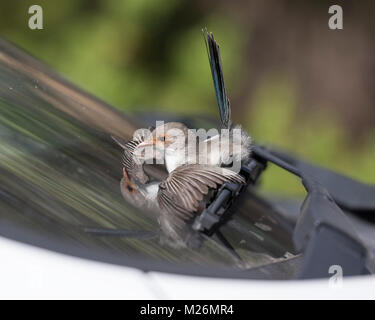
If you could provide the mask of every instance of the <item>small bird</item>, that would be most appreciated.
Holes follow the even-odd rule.
[[[159,152],[163,152],[166,167],[169,173],[184,164],[194,163],[214,165],[218,166],[227,165],[232,161],[242,162],[248,160],[251,152],[251,137],[239,125],[233,126],[231,120],[231,114],[230,103],[226,91],[219,47],[214,39],[213,34],[203,30],[203,32],[209,60],[219,111],[222,127],[229,130],[227,135],[228,139],[222,134],[214,135],[213,137],[200,141],[199,137],[182,123],[174,122],[167,123],[160,126],[153,130],[150,136],[137,146],[137,150],[152,146]]]
[[[124,198],[136,207],[152,211],[156,213],[162,230],[170,239],[181,240],[181,233],[195,216],[200,214],[212,200],[220,186],[227,182],[231,182],[239,184],[245,184],[244,178],[237,173],[221,166],[227,163],[230,157],[237,157],[241,160],[247,159],[250,152],[251,139],[242,129],[240,141],[233,139],[233,127],[231,126],[229,101],[226,95],[221,66],[220,56],[218,47],[211,34],[206,33],[211,69],[213,73],[214,81],[219,107],[221,120],[224,128],[229,129],[229,148],[225,153],[221,147],[221,135],[217,135],[199,142],[198,136],[181,123],[174,122],[168,123],[163,126],[165,134],[159,135],[160,127],[152,129],[151,135],[140,134],[128,142],[116,137],[112,138],[124,149],[123,160],[123,177],[120,183],[121,192]],[[145,164],[140,160],[143,146],[156,146],[156,151],[151,152],[152,158],[164,156],[166,168],[168,172],[167,176],[151,177],[146,168],[156,166]],[[241,153],[237,155],[234,154],[236,143],[241,147]],[[195,157],[201,158],[202,154],[204,159],[199,162],[193,162]],[[202,147],[206,147],[208,151],[207,155],[201,152]],[[164,154],[159,152],[165,150]],[[189,143],[192,139],[193,143]]]

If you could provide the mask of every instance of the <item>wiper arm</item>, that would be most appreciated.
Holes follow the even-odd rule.
[[[341,207],[354,213],[359,212],[370,212],[375,214],[375,186],[365,184],[357,181],[328,169],[320,167],[276,149],[268,149],[275,156],[289,164],[305,174],[308,174],[312,176],[323,185],[324,185],[337,204]]]

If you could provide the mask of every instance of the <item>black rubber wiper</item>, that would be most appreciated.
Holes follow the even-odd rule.
[[[238,201],[238,198],[245,192],[248,185],[254,185],[263,171],[266,167],[265,162],[254,159],[250,159],[248,163],[242,165],[240,173],[245,179],[247,185],[241,185],[233,183],[225,183],[219,190],[215,199],[194,221],[192,225],[193,229],[197,231],[202,232],[210,236],[214,234],[222,225],[230,219],[234,212],[233,204]]]

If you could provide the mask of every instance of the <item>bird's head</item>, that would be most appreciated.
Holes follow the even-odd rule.
[[[176,151],[184,148],[187,140],[188,134],[188,128],[184,124],[177,122],[169,122],[155,128],[151,133],[142,143],[138,145],[138,148],[152,147],[158,150]]]
[[[132,182],[125,167],[123,169],[123,178],[121,183],[124,188],[127,192],[131,194],[137,191],[138,188],[137,185]]]
[[[121,181],[121,192],[126,201],[127,201],[136,206],[143,202],[144,200],[144,195],[137,184],[133,183],[128,174],[127,170],[123,167],[123,177]]]

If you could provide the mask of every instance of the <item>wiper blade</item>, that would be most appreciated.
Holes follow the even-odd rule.
[[[232,215],[234,210],[233,210],[232,206],[239,196],[245,192],[248,185],[256,183],[260,175],[266,167],[265,163],[262,161],[251,159],[248,163],[244,164],[241,168],[240,174],[245,178],[246,183],[245,185],[241,185],[229,182],[224,184],[219,190],[215,199],[194,221],[192,225],[193,229],[204,233],[210,236],[214,234]]]

